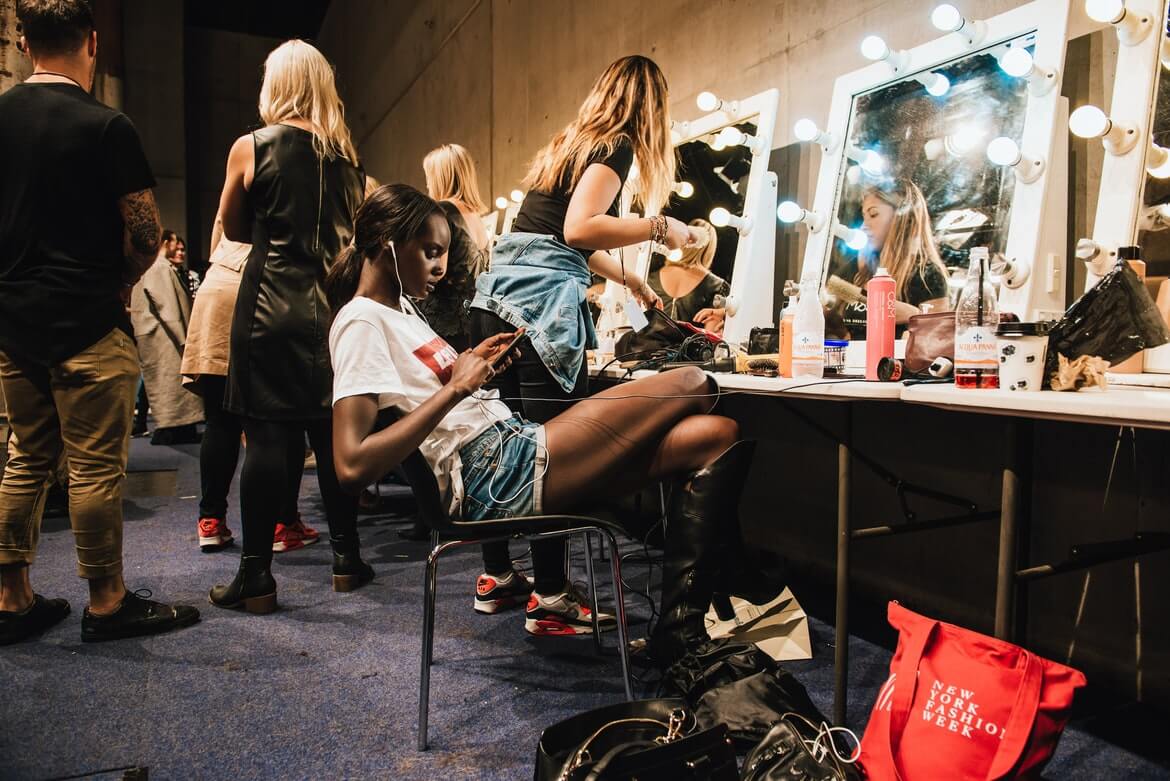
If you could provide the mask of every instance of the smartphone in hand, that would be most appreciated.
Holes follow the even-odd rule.
[[[491,360],[490,365],[493,372],[498,371],[501,366],[517,351],[520,343],[526,335],[525,329],[522,327],[516,331],[513,337],[506,347]]]

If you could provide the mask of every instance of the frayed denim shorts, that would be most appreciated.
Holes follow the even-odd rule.
[[[464,492],[461,515],[464,520],[482,520],[516,516],[538,515],[542,512],[543,479],[547,468],[547,451],[544,426],[514,415],[489,428],[460,449]]]

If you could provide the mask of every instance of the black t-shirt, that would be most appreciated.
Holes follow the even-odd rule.
[[[566,213],[577,182],[563,182],[554,191],[546,193],[531,191],[527,194],[513,223],[512,231],[519,232],[549,235],[564,243],[564,226]],[[589,159],[590,164],[599,163],[607,166],[616,172],[623,187],[634,157],[632,146],[626,138],[616,142],[612,153],[607,155],[603,149],[597,150]],[[620,192],[606,214],[619,217]],[[589,248],[575,247],[587,259],[594,250]]]
[[[155,182],[137,133],[127,116],[109,108],[72,83],[19,84],[0,96],[0,349],[48,365],[59,363],[98,341],[116,327],[132,333],[119,293],[122,286],[124,228],[117,201],[121,196],[153,187]]]

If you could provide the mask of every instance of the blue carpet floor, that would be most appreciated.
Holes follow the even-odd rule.
[[[480,565],[477,551],[452,554],[440,569],[439,611],[431,703],[431,751],[415,751],[423,544],[398,540],[402,518],[376,515],[362,521],[365,551],[379,573],[374,585],[348,595],[330,591],[327,543],[276,557],[281,612],[255,617],[210,608],[206,601],[207,587],[230,578],[238,561],[238,550],[201,556],[196,545],[197,447],[154,447],[135,439],[131,457],[133,496],[126,498],[125,575],[130,588],[150,588],[158,599],[199,604],[204,621],[190,629],[160,637],[94,645],[80,643],[79,617],[86,600],[82,581],[76,578],[71,535],[66,520],[46,520],[33,579],[38,593],[70,599],[75,614],[38,641],[0,649],[0,778],[8,780],[82,776],[111,779],[122,774],[98,771],[134,765],[147,766],[152,779],[530,779],[536,741],[542,727],[576,712],[621,699],[617,656],[596,657],[588,640],[532,639],[522,632],[522,613],[481,616],[471,610],[473,582]],[[1163,753],[1146,758],[1096,736],[1117,719],[1096,712],[1074,720],[1045,776],[1051,779],[1170,778],[1165,752],[1166,715],[1145,728],[1162,739],[1144,744]],[[850,725],[860,731],[877,689],[886,676],[888,651],[854,638],[852,651]],[[831,712],[832,670],[831,628],[813,621],[815,659],[789,665],[825,712]],[[312,473],[307,473],[301,506],[307,520],[324,531]],[[641,633],[648,612],[644,599],[629,596],[633,633]],[[626,577],[640,586],[646,573],[630,565]],[[233,496],[232,530],[238,530]]]

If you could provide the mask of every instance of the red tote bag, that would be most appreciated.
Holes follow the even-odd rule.
[[[888,682],[880,690],[862,740],[860,761],[870,781],[996,781],[1000,779],[1037,779],[1054,752],[1068,717],[1075,691],[1085,685],[1085,675],[1074,669],[1039,657],[1018,646],[917,614],[891,601],[888,610],[889,623],[900,632]]]

